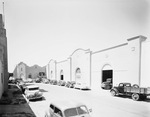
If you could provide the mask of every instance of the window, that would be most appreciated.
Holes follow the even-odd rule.
[[[27,76],[30,78],[32,78],[32,75],[30,74]]]
[[[122,87],[125,85],[122,83],[121,82],[119,86]]]
[[[54,113],[60,116],[61,117],[62,117],[62,113],[61,110],[56,107],[55,108]]]
[[[54,109],[54,107],[51,103],[50,107],[53,111]]]
[[[76,108],[72,108],[65,110],[64,114],[65,112],[65,117],[77,116],[78,114]]]
[[[79,115],[85,114],[88,113],[87,108],[85,106],[81,106],[77,108]]]
[[[52,70],[50,76],[51,74],[51,78],[53,78],[53,72]]]

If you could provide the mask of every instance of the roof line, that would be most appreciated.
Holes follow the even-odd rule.
[[[129,43],[124,43],[122,44],[108,48],[97,51],[91,53],[94,54],[105,51],[112,49],[113,49],[123,46],[127,45]]]

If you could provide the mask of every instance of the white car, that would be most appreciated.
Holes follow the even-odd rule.
[[[41,99],[42,99],[42,97],[43,93],[39,91],[39,87],[35,85],[28,85],[30,86],[26,86],[25,89],[25,96],[26,96],[28,100]]]
[[[57,101],[53,101],[49,106],[48,110],[45,113],[45,117],[91,117],[91,114],[90,114],[92,110],[90,109],[88,110],[87,106],[84,104],[79,102],[73,101],[69,102],[71,101],[58,100]]]
[[[77,82],[74,86],[74,88],[78,89],[82,89],[80,90],[84,89],[88,89],[89,90],[90,89],[89,85],[88,87],[86,83],[81,83]]]

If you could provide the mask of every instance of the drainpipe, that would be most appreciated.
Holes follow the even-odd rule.
[[[142,56],[142,42],[146,40],[146,37],[142,36],[138,36],[140,37],[139,44],[139,86],[141,86],[141,64],[142,60],[141,62]]]
[[[92,53],[91,55],[92,51],[90,51],[90,87],[91,89],[92,79],[92,71],[91,73],[92,67],[91,69],[92,65]]]
[[[69,57],[70,61],[70,81],[72,81],[72,59],[73,58]]]
[[[55,59],[55,80],[57,80],[57,63]]]

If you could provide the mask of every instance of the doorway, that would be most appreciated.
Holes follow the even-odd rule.
[[[102,70],[102,82],[106,82],[108,79],[111,80],[112,83],[113,75],[113,70]]]
[[[60,73],[60,80],[64,80],[63,70],[61,70]]]
[[[77,68],[75,74],[75,78],[76,82],[80,82],[81,80],[81,72],[80,68]]]
[[[101,88],[104,89],[111,89],[113,85],[113,70],[111,66],[112,65],[107,64],[103,66],[105,67],[102,68],[102,72],[101,83]]]

